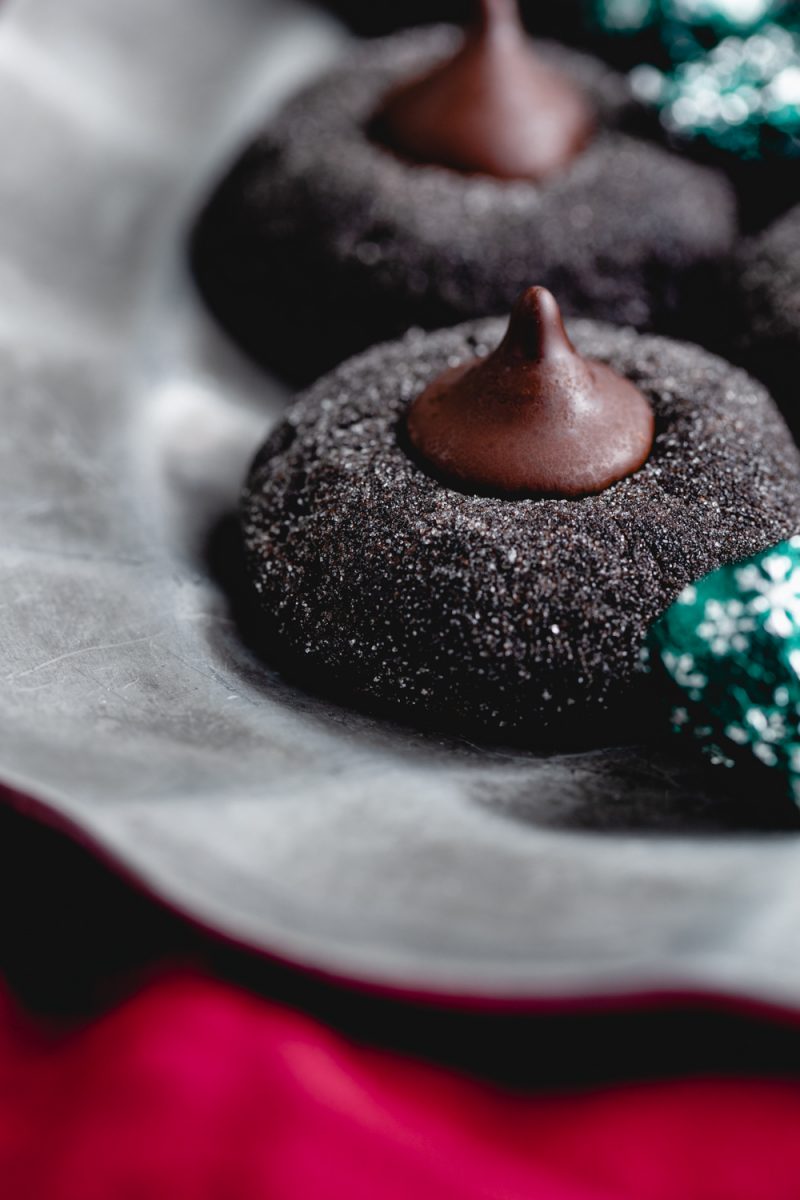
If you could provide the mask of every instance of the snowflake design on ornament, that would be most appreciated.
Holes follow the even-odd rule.
[[[748,564],[737,569],[735,576],[739,588],[755,595],[748,605],[751,611],[760,615],[767,614],[764,627],[767,632],[782,638],[791,637],[800,624],[800,570],[789,556],[781,553],[774,553],[763,558],[760,565]]]
[[[764,765],[775,766],[778,762],[778,756],[776,752],[786,740],[788,733],[787,723],[779,711],[769,711],[756,707],[751,707],[744,716],[744,724],[734,722],[725,727],[725,735],[734,743],[739,746],[751,745],[752,752]]]
[[[677,686],[683,697],[672,695],[672,729],[692,735],[711,762],[723,765],[746,762],[759,765],[765,784],[800,803],[800,538],[792,538],[743,562],[722,567],[698,581],[656,622],[650,635],[651,670],[667,674],[671,688]]]
[[[779,743],[787,737],[788,730],[783,714],[775,710],[770,711],[757,707],[752,707],[746,714],[746,722],[758,735],[763,742],[771,744]]]
[[[739,652],[745,651],[748,646],[748,637],[756,628],[755,620],[748,612],[744,604],[739,599],[732,599],[723,603],[715,599],[709,599],[704,605],[704,619],[698,626],[697,633],[708,645],[714,655],[719,656],[727,654],[732,650]]]
[[[696,667],[694,656],[688,653],[675,655],[666,650],[663,657],[664,665],[680,687],[687,689],[691,698],[698,699],[702,690],[707,684],[708,680]]]

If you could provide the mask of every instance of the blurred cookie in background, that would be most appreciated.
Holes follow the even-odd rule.
[[[339,66],[295,97],[234,165],[201,213],[191,245],[195,276],[209,306],[233,337],[256,358],[296,381],[307,381],[349,355],[416,325],[432,328],[507,310],[532,277],[558,293],[565,312],[701,340],[713,340],[713,325],[720,312],[719,269],[732,248],[737,229],[733,194],[724,177],[630,134],[634,108],[625,79],[599,60],[555,43],[526,38],[511,0],[483,0],[465,34],[450,27],[423,28],[357,44]]]
[[[731,349],[751,370],[769,385],[796,437],[800,435],[800,286],[800,205],[797,205],[761,234],[745,243],[736,256],[731,282],[731,290],[735,297],[735,314],[731,328]]]

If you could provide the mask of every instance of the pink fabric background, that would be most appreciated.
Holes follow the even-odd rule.
[[[570,1093],[514,1093],[393,1052],[359,1047],[305,1015],[198,974],[174,972],[142,984],[132,997],[77,1027],[56,1029],[22,1011],[7,988],[0,992],[0,1195],[6,1200],[452,1200],[796,1200],[800,1193],[800,1088],[795,1083],[712,1078],[620,1085]]]

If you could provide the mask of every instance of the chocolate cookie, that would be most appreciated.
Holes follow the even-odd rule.
[[[732,350],[741,356],[748,367],[768,384],[795,435],[800,435],[800,270],[800,204],[787,213],[762,234],[744,244],[736,258],[732,285],[736,300],[736,314],[732,323],[733,337]]]
[[[469,476],[479,470],[488,487],[528,487],[514,465],[511,480],[498,476],[498,455],[482,452],[447,484],[430,449],[444,446],[446,475],[465,463],[463,447],[447,443],[447,409],[426,410],[444,387],[461,387],[477,431],[468,450],[480,446],[480,389],[472,395],[461,364],[498,346],[507,324],[494,318],[427,335],[417,331],[346,362],[299,398],[257,456],[242,498],[242,526],[249,568],[263,611],[264,630],[313,680],[414,715],[418,721],[522,736],[534,742],[567,730],[582,736],[595,720],[633,693],[640,651],[648,627],[688,583],[720,565],[768,547],[796,531],[800,499],[800,457],[766,390],[746,374],[698,347],[588,321],[569,326],[589,379],[611,387],[611,405],[650,402],[656,436],[645,462],[653,422],[639,421],[641,436],[605,478],[585,476],[590,453],[567,454],[576,490],[603,489],[574,499],[470,494]],[[498,353],[530,359],[524,369],[566,370],[567,394],[572,388],[574,362],[561,363],[563,344],[525,351],[525,335],[512,327]],[[528,436],[516,419],[498,436],[498,422],[484,426],[486,442]],[[542,476],[549,491],[565,491],[558,456],[555,475]],[[601,411],[590,415],[584,441],[603,426]]]
[[[580,88],[595,113],[596,129],[585,147],[561,169],[541,181],[499,179],[411,161],[388,149],[377,137],[375,119],[394,87],[453,55],[462,35],[439,26],[360,45],[342,65],[296,97],[235,165],[211,199],[195,230],[192,251],[195,274],[207,302],[232,335],[256,358],[295,379],[307,380],[357,350],[418,325],[430,329],[475,316],[504,312],[532,276],[555,290],[567,312],[698,337],[718,306],[713,303],[716,264],[730,249],[735,230],[734,203],[728,184],[714,173],[620,132],[631,100],[623,80],[598,61],[558,46],[535,43],[540,59]]]

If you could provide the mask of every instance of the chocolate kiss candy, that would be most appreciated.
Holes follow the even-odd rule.
[[[432,471],[467,490],[509,497],[546,496],[570,498],[598,492],[637,470],[649,456],[654,434],[654,416],[642,392],[608,366],[581,358],[567,335],[556,300],[548,290],[534,286],[522,294],[513,311],[505,338],[489,358],[473,360],[440,374],[412,403],[407,414],[407,432],[414,449]]]
[[[800,806],[800,538],[794,537],[745,561],[723,566],[685,589],[650,631],[647,645],[649,666],[667,696],[673,697],[672,722],[675,731],[692,735],[715,764],[729,766],[748,761],[770,769],[775,786]]]
[[[511,179],[541,179],[566,166],[584,147],[593,133],[593,115],[583,95],[566,77],[538,60],[520,23],[515,0],[481,0],[478,18],[457,54],[427,75],[397,88],[389,96],[377,121],[381,136],[392,148],[411,158],[464,171]]]

